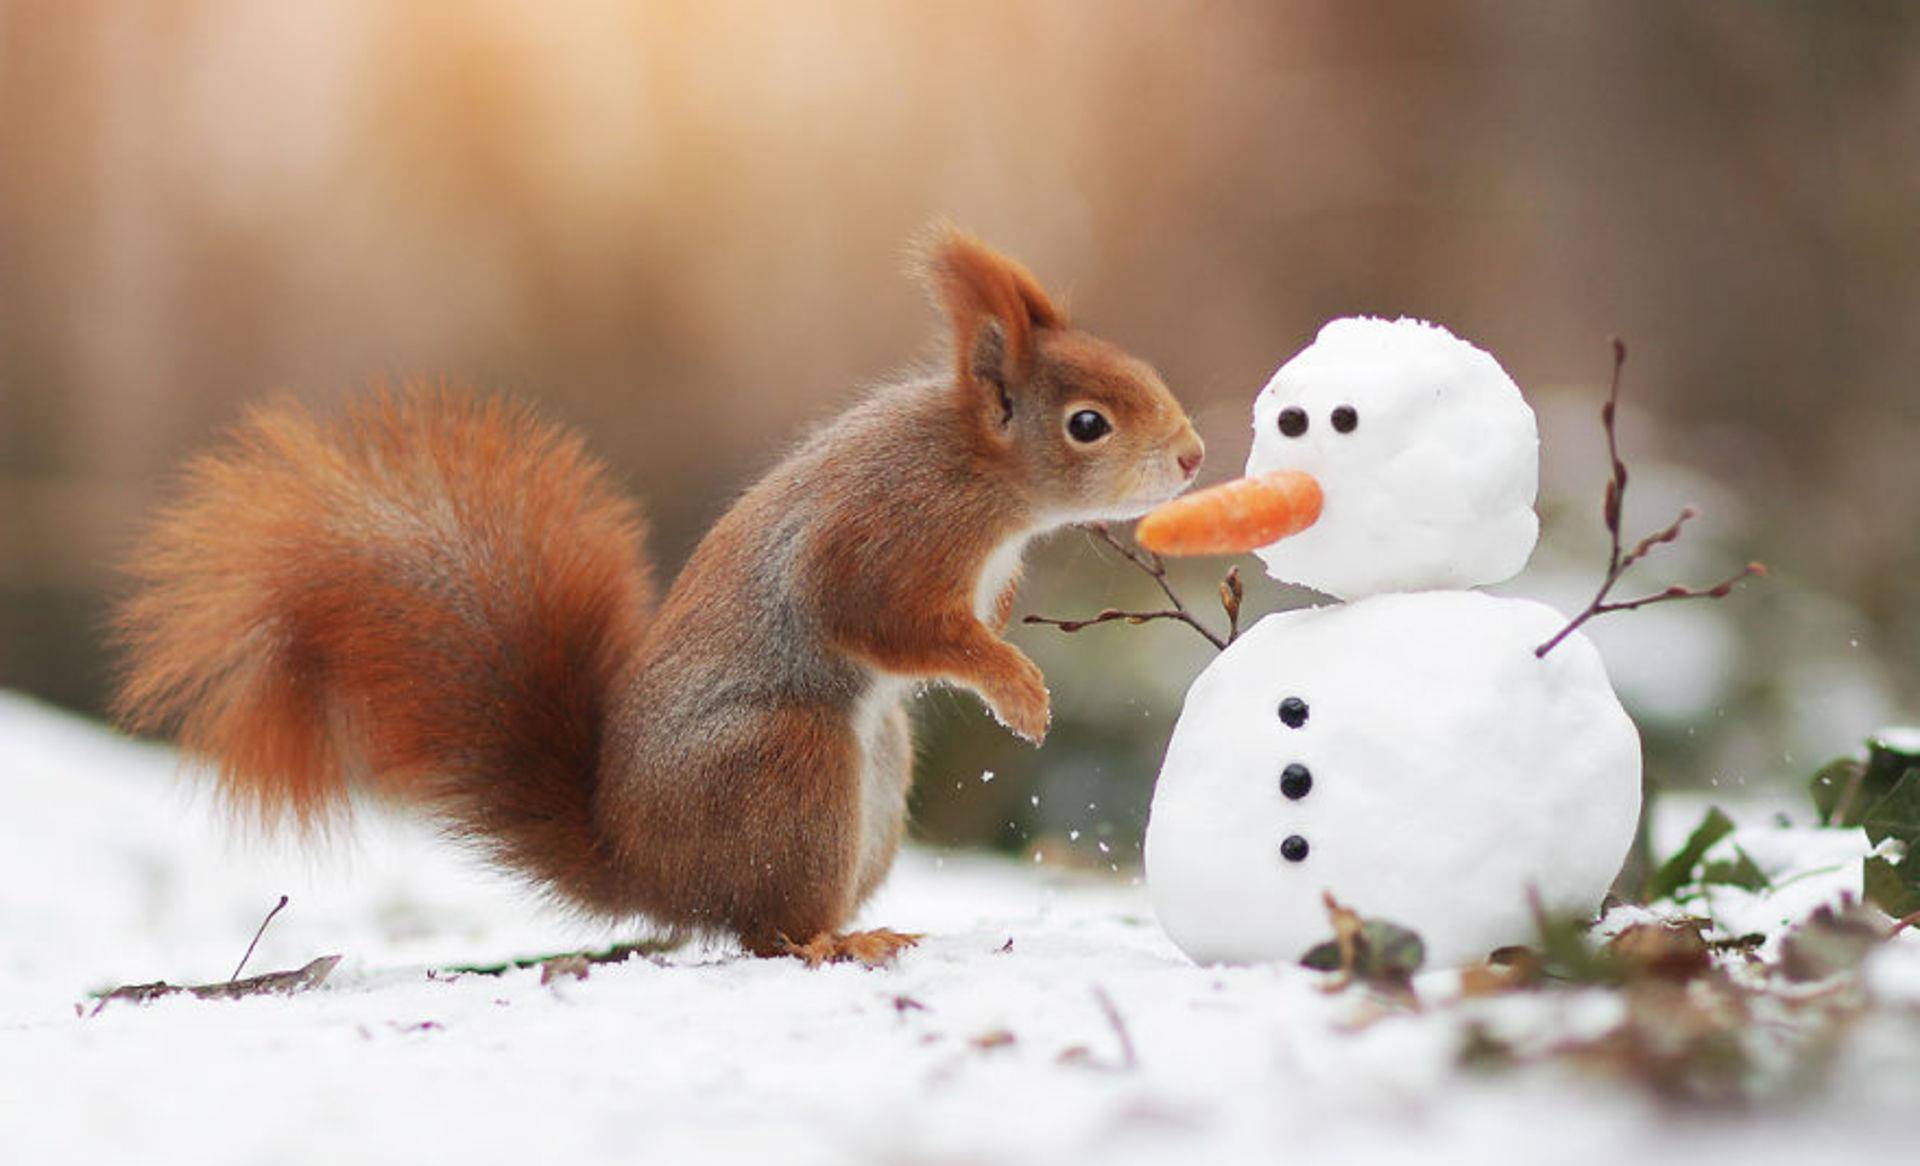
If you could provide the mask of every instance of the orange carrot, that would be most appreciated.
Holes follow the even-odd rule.
[[[1178,556],[1245,552],[1309,528],[1320,516],[1323,498],[1319,483],[1309,474],[1296,470],[1283,470],[1224,483],[1165,503],[1141,519],[1134,534],[1141,545],[1154,553]]]

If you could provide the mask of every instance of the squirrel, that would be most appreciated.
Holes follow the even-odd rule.
[[[423,809],[457,837],[586,917],[644,921],[671,934],[734,937],[752,955],[885,963],[918,936],[844,929],[889,869],[904,831],[913,752],[906,698],[929,681],[971,688],[1007,729],[1038,746],[1050,722],[1049,694],[1038,666],[1005,640],[1023,549],[1037,534],[1072,523],[1133,518],[1190,484],[1205,450],[1185,412],[1150,365],[1072,325],[1024,266],[948,227],[921,246],[920,273],[946,319],[952,363],[875,391],[801,444],[721,516],[658,603],[639,513],[579,439],[518,404],[429,383],[370,389],[333,417],[285,400],[253,408],[216,446],[188,463],[181,486],[134,550],[113,624],[123,659],[113,712],[129,732],[175,731],[186,755],[207,761],[234,809],[311,828],[334,820],[352,790]]]

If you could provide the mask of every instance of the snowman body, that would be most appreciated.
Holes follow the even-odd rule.
[[[1192,685],[1155,789],[1144,848],[1148,884],[1160,923],[1183,950],[1200,962],[1294,960],[1332,935],[1324,897],[1420,932],[1432,965],[1462,964],[1535,936],[1534,901],[1551,911],[1594,911],[1624,863],[1637,827],[1641,784],[1640,742],[1590,642],[1576,633],[1541,658],[1535,654],[1567,621],[1545,605],[1463,589],[1507,579],[1526,563],[1537,535],[1538,438],[1533,412],[1492,356],[1433,325],[1413,320],[1336,319],[1274,376],[1256,401],[1249,476],[1281,470],[1310,475],[1325,494],[1319,518],[1303,531],[1256,550],[1274,577],[1353,601],[1265,617],[1216,659]]]
[[[1565,623],[1557,612],[1533,602],[1465,590],[1380,595],[1353,603],[1270,615],[1246,632],[1196,679],[1172,739],[1151,810],[1144,860],[1155,911],[1175,943],[1200,963],[1294,960],[1331,935],[1323,893],[1368,916],[1419,930],[1435,965],[1465,963],[1533,936],[1532,897],[1551,911],[1592,911],[1615,876],[1636,830],[1640,799],[1640,742],[1589,641],[1574,635],[1542,660],[1532,650]]]

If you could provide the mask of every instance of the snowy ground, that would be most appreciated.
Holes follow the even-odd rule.
[[[1911,1146],[1912,1101],[1920,1091],[1920,936],[1911,931],[1880,950],[1867,970],[1874,1010],[1807,1101],[1735,1113],[1675,1113],[1632,1088],[1552,1065],[1489,1077],[1456,1067],[1467,1024],[1575,1036],[1612,1024],[1620,1002],[1602,991],[1515,994],[1448,1005],[1449,976],[1423,977],[1424,1012],[1384,1015],[1360,993],[1324,994],[1320,975],[1289,967],[1206,970],[1185,962],[1159,932],[1140,888],[975,857],[908,853],[867,922],[929,933],[924,945],[886,972],[745,959],[719,949],[595,967],[588,979],[443,974],[432,969],[605,944],[613,936],[574,929],[404,825],[368,822],[345,855],[313,863],[226,841],[210,811],[170,779],[173,757],[0,693],[0,1162],[296,1163],[783,1160],[796,1162],[1519,1161],[1860,1161]],[[298,967],[319,954],[345,956],[326,988],[298,996],[113,1005],[88,1018],[88,991],[124,982],[224,980],[266,909],[285,891],[293,901],[267,932],[249,972]],[[1807,873],[1777,895],[1715,905],[1769,931],[1844,889],[1862,842],[1834,832],[1756,860],[1805,863]]]

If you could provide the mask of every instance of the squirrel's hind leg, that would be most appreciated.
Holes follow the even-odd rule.
[[[781,940],[776,951],[755,954],[791,956],[802,960],[810,967],[817,967],[824,963],[845,962],[858,962],[870,968],[891,964],[901,950],[918,945],[921,935],[902,933],[883,928],[835,934],[821,933],[802,943]]]
[[[913,757],[910,717],[903,701],[891,693],[875,694],[885,704],[875,707],[870,723],[859,726],[858,742],[861,805],[859,851],[854,904],[864,902],[884,879],[890,869],[904,833]],[[770,943],[750,943],[748,949],[761,956],[790,956],[803,960],[810,968],[834,962],[857,962],[871,968],[891,964],[901,950],[916,945],[921,936],[882,928],[850,932],[820,931],[808,936],[778,936]]]

